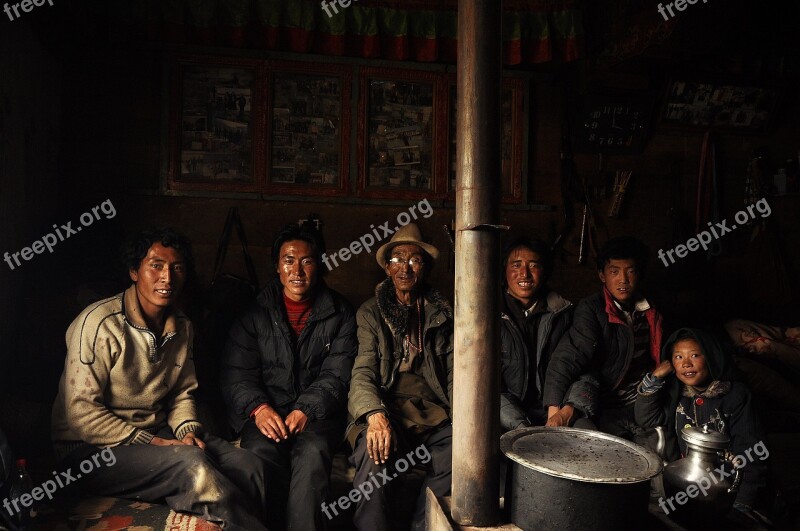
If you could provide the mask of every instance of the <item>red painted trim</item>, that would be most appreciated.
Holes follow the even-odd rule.
[[[194,28],[194,42],[199,43],[203,45],[209,46],[213,45],[217,43],[217,34],[216,27],[210,27],[206,28]]]
[[[288,50],[297,53],[305,53],[309,51],[311,47],[311,31],[303,28],[283,28],[284,32],[284,37]]]
[[[409,59],[409,42],[406,36],[381,36],[382,56],[383,58],[389,60],[394,60],[403,61]]]
[[[411,39],[411,47],[413,51],[414,60],[421,62],[430,62],[439,60],[438,53],[438,39],[415,37]]]
[[[377,58],[382,57],[381,50],[381,44],[380,37],[376,35],[351,35],[346,38],[347,48],[347,55],[368,58]]]
[[[347,40],[345,36],[341,35],[332,35],[318,32],[314,34],[314,52],[321,54],[341,56],[345,54],[347,46]]]

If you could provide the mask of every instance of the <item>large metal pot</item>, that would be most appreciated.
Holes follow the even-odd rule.
[[[662,471],[662,461],[654,452],[621,438],[590,430],[563,427],[559,428],[531,427],[507,432],[501,439],[501,450],[512,462],[511,467],[510,518],[513,523],[524,530],[554,529],[563,530],[609,530],[632,529],[639,527],[647,516],[649,497],[649,480]]]

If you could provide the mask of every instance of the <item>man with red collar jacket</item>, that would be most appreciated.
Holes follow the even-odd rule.
[[[638,288],[645,271],[649,251],[643,243],[633,237],[619,237],[608,241],[599,252],[597,260],[598,274],[603,286],[603,290],[582,300],[576,308],[572,327],[562,339],[554,352],[548,368],[542,401],[548,408],[548,426],[570,425],[574,420],[562,411],[567,390],[583,373],[590,372],[600,382],[597,413],[589,419],[580,419],[574,423],[576,427],[590,428],[641,442],[644,430],[636,424],[633,413],[637,386],[646,373],[653,370],[659,357],[663,331],[661,314],[641,295]]]

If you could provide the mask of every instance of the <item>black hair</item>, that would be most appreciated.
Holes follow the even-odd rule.
[[[156,227],[143,230],[136,234],[127,241],[122,250],[122,258],[126,271],[138,270],[142,261],[146,256],[153,244],[159,243],[165,247],[170,247],[179,252],[186,265],[187,271],[192,272],[194,268],[194,260],[190,241],[184,234],[167,227]]]
[[[502,262],[505,269],[510,254],[516,249],[522,247],[538,254],[544,269],[544,274],[543,276],[545,283],[549,278],[553,270],[553,255],[551,249],[543,240],[523,235],[518,235],[507,241],[503,248],[502,257]],[[503,280],[505,283],[505,272],[503,272]]]
[[[308,243],[314,254],[321,273],[325,274],[328,268],[322,268],[322,256],[326,253],[326,248],[324,240],[320,232],[310,224],[299,225],[296,223],[291,223],[284,226],[279,232],[273,241],[271,255],[273,265],[277,268],[279,264],[280,254],[280,250],[283,244],[289,241],[299,240]]]
[[[607,264],[612,260],[634,260],[641,276],[643,277],[646,271],[650,252],[649,248],[642,242],[636,238],[631,236],[622,236],[608,240],[601,248],[598,253],[596,262],[598,271],[602,272]]]

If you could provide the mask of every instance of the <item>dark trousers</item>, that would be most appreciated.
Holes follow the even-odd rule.
[[[655,451],[657,436],[654,429],[643,428],[635,422],[634,409],[632,405],[628,407],[616,408],[601,408],[599,413],[589,419],[581,418],[575,421],[574,427],[599,431],[626,439]]]
[[[353,484],[356,489],[370,481],[379,483],[369,500],[362,498],[358,503],[353,521],[358,530],[381,531],[389,530],[391,517],[388,513],[388,501],[392,485],[385,478],[395,478],[402,473],[396,466],[399,461],[405,460],[407,465],[410,460],[408,454],[412,452],[415,462],[421,463],[420,452],[414,453],[422,444],[431,458],[426,464],[426,476],[417,499],[412,525],[413,529],[423,530],[425,525],[426,487],[438,496],[449,496],[451,488],[452,452],[452,425],[448,423],[444,426],[430,431],[424,434],[412,436],[400,432],[398,439],[398,450],[391,454],[389,463],[377,466],[367,453],[366,430],[359,435],[350,461],[356,468]],[[398,435],[396,428],[393,424],[394,435]]]
[[[251,420],[246,423],[241,434],[241,445],[262,459],[266,465],[270,480],[270,496],[267,501],[268,523],[271,528],[300,531],[325,529],[328,520],[321,515],[321,505],[328,497],[332,453],[343,438],[344,421],[338,420],[320,420],[308,423],[304,432],[279,443],[265,437]]]
[[[206,445],[205,451],[195,446],[170,446],[136,445],[117,446],[111,449],[115,459],[95,460],[98,464],[88,473],[81,474],[75,485],[93,494],[133,499],[156,503],[165,502],[174,511],[190,513],[212,522],[221,524],[225,529],[258,530],[265,529],[263,522],[265,493],[265,470],[262,462],[248,451],[236,448],[218,437],[207,435],[201,438]],[[76,473],[86,460],[101,452],[99,448],[85,444],[65,458],[64,465]],[[160,437],[172,437],[168,429]]]

